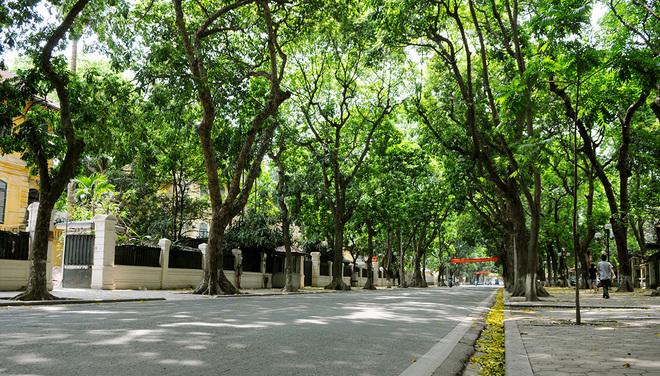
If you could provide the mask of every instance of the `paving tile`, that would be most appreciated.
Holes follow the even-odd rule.
[[[521,338],[534,374],[539,376],[580,375],[629,375],[660,376],[660,299],[634,294],[617,294],[607,302],[603,302],[596,296],[586,296],[582,302],[587,308],[581,311],[583,325],[575,325],[575,308],[570,308],[537,306],[522,308],[509,306],[510,316],[517,321]],[[559,293],[539,304],[570,305],[574,296],[574,290],[571,294]],[[506,300],[523,304],[519,298]]]

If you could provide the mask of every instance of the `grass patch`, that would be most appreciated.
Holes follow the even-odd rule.
[[[471,362],[478,364],[480,369],[480,373],[486,376],[504,376],[505,370],[504,314],[503,290],[499,289],[495,303],[486,317],[486,325],[475,345],[477,355],[472,357]]]

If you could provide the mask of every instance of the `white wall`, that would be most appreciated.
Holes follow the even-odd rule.
[[[252,289],[263,288],[263,278],[264,276],[268,277],[268,285],[270,285],[266,287],[272,286],[272,276],[270,273],[248,272],[243,272],[241,275],[241,289]],[[235,276],[234,271],[229,270],[224,272],[233,284],[235,280]]]
[[[318,282],[316,287],[324,287],[330,284],[332,280],[332,277],[328,276],[319,276],[318,278]]]
[[[0,291],[12,291],[24,289],[27,285],[29,274],[29,261],[25,260],[10,260],[0,259]]]
[[[129,266],[125,265],[115,265],[112,269],[112,273],[114,281],[114,289],[160,289],[161,277],[161,268],[155,267]]]
[[[163,282],[163,288],[166,289],[189,288],[194,288],[198,286],[201,281],[203,277],[203,270],[197,269],[169,268],[165,279]]]
[[[136,266],[114,265],[113,272],[115,289],[161,289],[161,268],[157,267],[146,267]],[[163,289],[194,288],[199,284],[203,276],[203,271],[198,269],[189,269],[169,268],[163,281]],[[270,273],[263,274],[256,272],[243,272],[241,276],[241,289],[255,289],[263,287],[263,279],[264,275],[268,277],[269,283],[269,287],[272,281]],[[235,275],[233,270],[225,270],[225,274],[233,285],[235,282]]]

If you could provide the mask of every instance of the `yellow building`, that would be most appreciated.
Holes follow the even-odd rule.
[[[20,153],[4,154],[0,150],[0,230],[7,231],[15,231],[24,230],[27,223],[27,206],[33,202],[38,201],[38,177],[32,176],[26,162],[22,160]],[[59,110],[57,104],[41,100],[35,100],[28,104],[25,110],[28,111],[33,104],[39,104],[54,110]],[[11,79],[14,75],[8,72],[0,71],[0,80]],[[20,124],[24,121],[24,116],[18,116],[12,120],[16,126]]]
[[[30,174],[27,164],[21,159],[19,154],[15,153],[0,156],[0,230],[9,231],[13,231],[24,230],[27,223],[27,207],[31,202],[38,201],[38,179]]]

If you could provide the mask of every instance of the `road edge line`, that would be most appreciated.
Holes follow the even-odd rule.
[[[511,312],[511,308],[505,308],[505,321],[504,325],[505,337],[505,375],[528,376],[532,376],[534,375],[524,343],[520,334],[518,324],[516,320],[512,318]]]
[[[0,307],[14,307],[37,306],[62,305],[80,304],[111,303],[134,302],[163,301],[167,300],[164,298],[129,298],[125,299],[114,299],[82,300],[69,299],[36,301],[6,301],[4,302],[0,301]]]
[[[402,372],[399,376],[428,376],[432,375],[438,370],[447,367],[449,362],[454,362],[450,358],[456,347],[468,334],[471,328],[474,328],[475,324],[482,320],[483,323],[484,313],[488,311],[494,302],[497,292],[496,288],[488,297],[481,301],[465,319],[461,321],[446,335],[428,351]]]

